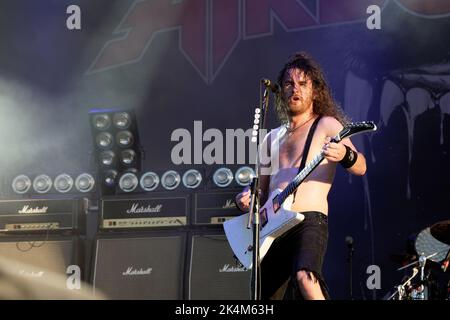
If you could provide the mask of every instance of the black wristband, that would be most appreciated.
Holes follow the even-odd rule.
[[[345,144],[346,152],[346,153],[343,159],[339,162],[342,166],[343,168],[347,169],[351,167],[356,163],[357,159],[357,152],[356,152],[346,145]]]

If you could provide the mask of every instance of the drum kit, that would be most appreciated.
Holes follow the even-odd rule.
[[[392,255],[390,257],[393,261],[404,265],[396,270],[398,271],[405,270],[409,272],[402,280],[401,284],[395,287],[395,291],[387,300],[450,300],[450,270],[449,266],[450,254],[450,220],[446,220],[437,223],[421,231],[414,240],[414,247],[416,254]],[[443,281],[447,283],[442,284]]]

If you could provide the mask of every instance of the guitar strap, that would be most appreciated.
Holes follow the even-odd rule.
[[[307,138],[305,144],[301,163],[299,167],[298,172],[297,174],[301,172],[304,168],[305,167],[307,158],[312,140],[315,131],[319,121],[320,121],[321,117],[322,116],[318,116],[315,120],[309,130]],[[295,190],[293,194],[293,201],[295,201],[295,197],[297,190]]]
[[[321,116],[318,116],[310,128],[305,144],[303,154],[301,163],[297,174],[301,172],[304,168],[305,167],[307,158],[312,140],[313,136],[319,121],[321,118]]]

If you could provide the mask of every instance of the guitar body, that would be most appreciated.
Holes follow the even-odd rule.
[[[281,235],[304,220],[304,215],[300,213],[291,211],[290,210],[292,204],[293,196],[289,196],[284,202],[282,206],[275,213],[272,200],[283,190],[277,189],[272,192],[264,206],[260,210],[260,260],[262,260],[267,253],[274,240]],[[247,213],[226,221],[223,225],[227,239],[236,257],[245,268],[252,269],[253,251],[253,232],[252,228],[247,228],[249,213]]]

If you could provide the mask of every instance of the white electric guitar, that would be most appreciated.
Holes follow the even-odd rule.
[[[259,211],[260,217],[260,260],[263,259],[275,239],[303,221],[305,216],[299,212],[290,211],[293,200],[293,193],[298,187],[309,175],[324,159],[323,150],[310,161],[302,171],[297,174],[284,190],[278,189],[273,191],[264,205]],[[249,213],[247,213],[226,221],[223,225],[227,239],[236,257],[245,268],[249,269],[252,267],[253,253],[253,233],[252,229],[247,227],[249,219]],[[374,122],[348,123],[339,134],[330,141],[338,143],[343,139],[361,133],[375,131],[377,128]]]

